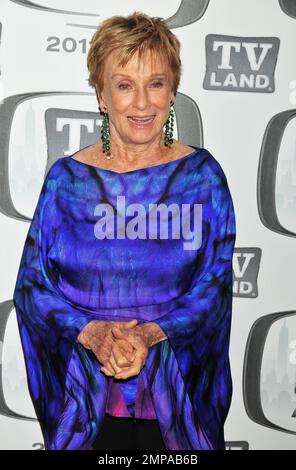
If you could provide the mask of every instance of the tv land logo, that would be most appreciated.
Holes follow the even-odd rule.
[[[204,88],[209,90],[238,91],[266,93],[271,93],[275,90],[274,78],[275,68],[277,60],[280,42],[279,38],[271,37],[245,37],[210,34],[206,36],[206,71],[203,84]]]
[[[262,250],[259,248],[235,248],[233,256],[233,271],[234,275],[233,282],[233,297],[241,297],[254,298],[258,296],[258,287],[257,280],[258,276]]]

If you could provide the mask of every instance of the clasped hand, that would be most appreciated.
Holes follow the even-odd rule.
[[[119,379],[124,379],[138,375],[145,364],[149,349],[144,333],[140,326],[135,326],[131,328],[125,328],[114,326],[106,336],[106,340],[110,345],[110,355],[108,360],[100,370],[107,375],[113,375]]]
[[[149,349],[148,341],[141,326],[137,326],[137,319],[128,322],[108,321],[101,321],[95,320],[90,322],[83,330],[78,337],[78,341],[88,349],[91,349],[99,361],[103,365],[100,370],[108,376],[113,376],[119,379],[126,379],[130,377],[138,375],[145,364]]]

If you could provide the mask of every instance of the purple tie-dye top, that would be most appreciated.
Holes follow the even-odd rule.
[[[229,352],[232,306],[232,259],[236,234],[234,209],[226,177],[218,161],[204,148],[193,147],[193,152],[174,161],[123,173],[117,173],[80,162],[69,156],[59,158],[49,167],[27,235],[21,259],[13,297],[26,366],[29,391],[44,438],[45,448],[52,450],[91,449],[108,408],[119,415],[128,409],[137,416],[153,417],[153,407],[167,450],[217,450],[225,448],[224,424],[231,403],[232,387]],[[138,318],[138,323],[156,322],[168,337],[151,348],[139,376],[120,382],[110,388],[110,378],[100,371],[101,365],[92,351],[82,346],[77,340],[78,335],[91,320],[111,320],[126,321]]]

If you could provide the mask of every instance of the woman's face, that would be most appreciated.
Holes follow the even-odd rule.
[[[157,55],[156,60],[152,61],[149,53],[139,64],[137,51],[124,68],[119,67],[116,57],[116,51],[112,51],[106,61],[104,73],[104,87],[101,94],[100,105],[101,110],[109,114],[111,136],[116,142],[128,144],[150,144],[163,134],[163,127],[168,117],[170,107],[170,103],[174,101],[174,95],[172,91],[169,71],[165,63]],[[149,122],[135,121],[135,117],[152,117]]]

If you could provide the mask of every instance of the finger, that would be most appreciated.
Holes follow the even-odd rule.
[[[103,365],[100,368],[101,371],[105,373],[107,374],[105,375],[110,375],[114,376],[116,372],[112,366],[109,360],[110,358],[110,352],[105,360],[102,359],[102,355],[101,353],[101,358],[99,362]]]
[[[118,338],[124,338],[125,336],[125,335],[122,330],[118,327],[114,326],[116,327],[112,327],[111,330],[113,337]]]
[[[128,335],[130,334],[126,331],[127,332],[120,331],[120,329],[116,327],[115,327],[113,328],[112,329],[112,333],[114,344],[121,342],[121,346],[123,346],[124,342],[126,345],[125,350],[130,352],[131,354],[134,350],[134,348],[131,341],[131,339]]]
[[[100,372],[101,371],[108,376],[113,376],[115,375],[113,371],[112,373],[111,370],[108,366],[110,364],[106,363],[107,364],[103,366],[100,368]]]
[[[112,328],[112,333],[114,341],[114,344],[117,343],[121,342],[122,347],[125,342],[126,346],[122,349],[124,349],[126,353],[133,353],[134,349],[133,345],[132,344],[126,337],[127,334],[121,331],[120,330],[119,328],[116,327]]]
[[[115,364],[115,368],[114,365],[114,358],[111,357],[111,354],[109,358],[103,365],[103,367],[110,371],[113,374],[111,375],[116,375],[114,374],[118,373],[118,372],[120,368]]]
[[[117,353],[119,351],[121,355],[125,357],[128,361],[133,362],[134,358],[135,358],[135,354],[133,346],[127,341],[124,339],[117,339],[114,343],[112,347],[113,351],[116,344],[116,348],[115,349]]]
[[[113,363],[112,359],[111,361],[110,359],[112,355],[112,351],[110,351],[106,360],[102,361],[103,360],[99,361],[102,363],[101,371],[104,367],[110,374],[114,375],[118,371],[118,367],[114,368]]]
[[[112,367],[114,369],[114,373],[121,372],[121,367],[117,365],[117,364],[112,351],[111,352],[109,360],[109,363]]]
[[[93,349],[93,351],[99,361],[99,362],[103,363],[103,364],[109,360],[110,356],[113,346],[114,342],[110,343],[106,341],[104,341],[99,345],[95,346]]]
[[[117,340],[115,343],[116,345],[119,349],[122,355],[126,357],[129,361],[133,362],[135,358],[135,352],[133,346],[125,340]]]
[[[114,341],[113,336],[111,332],[111,328],[108,330],[103,334],[101,333],[103,332],[94,332],[96,333],[92,335],[92,344],[99,344],[105,342],[107,343],[112,342]]]
[[[114,325],[110,329],[117,328],[121,330],[131,330],[137,325],[138,321],[137,319],[133,319],[133,320],[126,322],[125,321],[121,322],[117,321],[118,322],[114,322]]]
[[[121,372],[117,372],[114,376],[114,378],[119,379],[126,379],[139,374],[139,371],[137,367],[133,366],[130,367],[125,369],[124,370],[123,368]]]
[[[100,346],[101,350],[104,352],[108,353],[108,356],[110,356],[111,351],[115,343],[115,340],[111,338],[105,338],[102,342]]]
[[[114,377],[120,379],[125,379],[135,375],[138,375],[140,372],[143,366],[143,363],[141,355],[137,356],[133,364],[128,368],[124,368],[121,372],[117,372]]]
[[[131,320],[127,322],[121,322],[124,323],[124,328],[130,329],[135,327],[138,322],[138,320],[136,319],[132,319],[134,320]]]
[[[121,350],[118,345],[118,344],[115,343],[112,349],[112,352],[116,363],[119,367],[130,366],[133,359],[134,358],[130,359],[131,355],[129,352],[123,354]]]
[[[116,341],[114,341],[114,345],[115,343],[121,350],[126,352],[133,353],[134,349],[134,348],[131,343],[124,338],[120,339],[116,339]]]
[[[112,330],[112,334],[114,341],[115,341],[119,339],[123,339],[133,346],[133,342],[134,338],[132,332],[131,332],[127,330],[122,330],[118,327],[112,327],[111,332]]]

